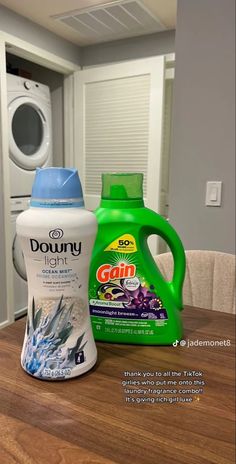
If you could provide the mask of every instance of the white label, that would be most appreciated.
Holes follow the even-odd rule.
[[[89,263],[94,239],[94,235],[79,236],[79,231],[72,235],[62,228],[51,228],[44,232],[44,238],[33,235],[29,237],[21,236],[20,239],[25,259],[27,273],[29,294],[28,299],[28,320],[22,354],[22,366],[30,374],[40,378],[51,379],[61,379],[73,377],[87,371],[96,362],[96,349],[92,333],[88,305],[88,281]]]

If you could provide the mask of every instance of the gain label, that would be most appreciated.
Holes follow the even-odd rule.
[[[158,294],[158,290],[151,282],[147,282],[144,271],[140,266],[138,258],[135,238],[130,234],[125,234],[112,242],[104,251],[110,251],[110,253],[103,253],[104,261],[100,262],[96,270],[96,280],[93,287],[90,287],[90,308],[91,316],[106,318],[113,318],[129,320],[152,321],[164,321],[168,319],[167,312],[162,300]],[[115,246],[119,246],[120,242],[122,246],[133,247],[134,251],[129,251],[130,255],[126,254],[124,250],[120,251],[114,251]]]

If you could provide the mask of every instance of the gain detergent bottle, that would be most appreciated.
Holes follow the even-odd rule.
[[[176,232],[164,218],[153,211],[144,206],[142,189],[143,175],[138,173],[128,174],[103,174],[102,197],[100,206],[95,212],[98,223],[98,232],[93,251],[90,269],[89,295],[90,311],[94,336],[96,340],[118,343],[124,343],[158,345],[168,345],[182,338],[183,332],[181,317],[182,301],[182,289],[185,273],[185,253],[181,242]],[[150,252],[147,242],[148,237],[154,234],[161,236],[167,243],[173,255],[174,263],[173,277],[171,282],[165,281]]]

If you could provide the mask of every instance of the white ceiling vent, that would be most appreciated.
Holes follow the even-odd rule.
[[[125,0],[121,1],[115,1],[102,5],[80,10],[76,10],[53,16],[53,19],[57,20],[75,30],[80,36],[93,42],[99,42],[147,34],[164,30],[165,28],[154,14],[148,10],[140,0]]]

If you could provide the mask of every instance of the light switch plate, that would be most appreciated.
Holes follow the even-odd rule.
[[[206,185],[206,197],[205,202],[206,206],[221,206],[222,183],[222,181],[208,181]]]

